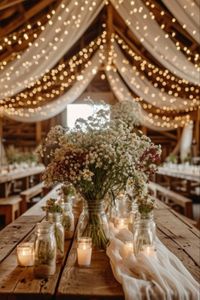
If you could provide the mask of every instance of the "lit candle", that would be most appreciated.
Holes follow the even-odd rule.
[[[129,219],[127,218],[115,218],[115,225],[118,230],[124,229],[128,229]]]
[[[124,245],[123,246],[123,257],[127,257],[128,256],[132,253],[133,253],[133,242],[131,241],[125,241]]]
[[[22,243],[17,246],[17,256],[18,264],[21,266],[25,266],[23,267],[29,266],[33,266],[34,262],[34,250],[33,243],[29,242],[25,242],[27,243]]]
[[[92,239],[88,237],[83,237],[78,239],[78,245],[77,249],[78,263],[80,266],[89,266],[91,262],[92,248]]]
[[[148,245],[150,246],[143,246],[143,248],[141,252],[143,254],[147,256],[156,257],[156,251],[154,246]]]

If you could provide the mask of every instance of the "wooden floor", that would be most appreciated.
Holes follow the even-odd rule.
[[[57,265],[56,274],[47,280],[34,279],[32,273],[32,267],[23,268],[17,266],[16,255],[16,247],[21,241],[34,240],[34,235],[33,231],[37,222],[40,222],[44,217],[44,213],[41,209],[41,207],[49,196],[55,195],[55,191],[51,191],[51,195],[48,195],[41,201],[12,223],[5,228],[0,233],[0,300],[47,299],[114,299],[123,299],[123,292],[119,283],[114,279],[109,262],[108,258],[104,252],[94,252],[92,256],[92,262],[90,267],[86,268],[78,268],[76,260],[76,242],[72,240],[65,242],[65,257],[62,263]],[[157,235],[166,246],[177,256],[196,279],[200,280],[200,271],[199,266],[200,262],[199,251],[199,231],[184,220],[176,213],[158,201],[157,208],[155,211],[155,215],[157,226]]]

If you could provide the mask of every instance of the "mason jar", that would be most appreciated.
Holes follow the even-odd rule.
[[[72,207],[70,203],[63,203],[62,206],[63,211],[62,220],[62,224],[64,228],[64,231],[65,239],[69,239],[73,237],[74,231],[74,215],[72,211]]]
[[[139,254],[142,250],[143,252],[146,247],[155,247],[155,239],[156,235],[155,228],[156,228],[152,213],[143,215],[140,216],[135,223],[133,233],[133,239],[134,251],[135,255]]]
[[[62,224],[62,214],[60,213],[48,213],[48,221],[54,225],[54,232],[57,248],[57,256],[56,261],[58,262],[62,261],[62,260],[64,256],[64,228]]]
[[[36,231],[36,236],[34,244],[34,276],[37,278],[48,278],[48,276],[53,275],[55,274],[56,268],[56,242],[54,232],[54,226],[48,222],[46,220],[45,222],[39,223],[37,224]]]
[[[138,206],[136,201],[132,201],[130,204],[129,219],[129,229],[132,233],[134,230],[135,224],[138,219],[140,216],[138,210]]]
[[[102,200],[100,201],[85,201],[84,204],[83,210],[80,216],[77,228],[77,234],[78,238],[83,237],[90,237],[92,238],[92,242],[95,248],[98,249],[105,249],[108,243],[109,239],[109,227],[107,218],[104,207],[104,201]]]

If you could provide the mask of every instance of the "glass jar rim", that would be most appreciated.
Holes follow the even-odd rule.
[[[32,242],[23,242],[17,245],[17,249],[19,249],[23,248],[24,250],[24,248],[29,249],[33,249],[34,245],[34,243]]]

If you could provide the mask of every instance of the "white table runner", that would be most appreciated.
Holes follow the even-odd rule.
[[[124,242],[132,239],[132,234],[128,229],[123,229],[117,234],[115,233],[107,250],[107,254],[109,257],[114,276],[118,282],[122,285],[126,300],[142,300],[146,299],[151,300],[196,300],[200,299],[200,287],[197,282],[183,265],[181,261],[160,242],[159,239],[156,239],[156,245],[157,253],[156,257],[149,257],[143,254],[138,254],[137,260],[133,253],[126,257],[125,257],[123,252]]]

